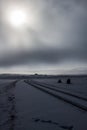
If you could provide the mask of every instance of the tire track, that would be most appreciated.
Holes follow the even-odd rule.
[[[58,87],[48,84],[37,82],[35,81],[33,82],[41,86],[46,87],[55,91],[66,94],[70,96],[75,97],[84,101],[87,101],[87,98],[85,97],[83,97],[77,94],[67,91],[63,90],[64,89],[59,89]],[[49,88],[49,86],[50,86],[50,87]]]
[[[63,92],[61,92],[57,91],[52,88],[49,87],[45,85],[43,85],[39,83],[39,84],[35,81],[24,80],[24,82],[42,91],[56,98],[68,103],[82,110],[87,111],[87,106],[80,103],[72,100],[70,99],[71,97],[72,96],[68,94],[68,95]],[[64,94],[68,97],[69,98],[64,97]],[[75,97],[73,98],[75,98],[79,100],[81,100]],[[63,95],[58,94],[60,93],[63,94]]]

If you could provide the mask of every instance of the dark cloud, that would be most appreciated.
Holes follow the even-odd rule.
[[[87,56],[86,52],[80,51],[77,52],[77,50],[58,50],[56,49],[52,50],[46,49],[44,50],[37,50],[29,52],[25,51],[25,52],[16,53],[12,55],[13,54],[9,54],[5,56],[3,56],[0,60],[0,66],[3,67],[7,67],[12,66],[19,65],[23,64],[21,65],[30,65],[35,64],[33,65],[42,64],[55,64],[53,65],[58,64],[60,64],[66,61],[70,62],[68,61],[70,60],[75,61],[73,60],[81,61],[85,62],[87,58]]]

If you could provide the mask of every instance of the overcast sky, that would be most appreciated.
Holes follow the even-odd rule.
[[[72,73],[77,72],[77,74],[79,70],[86,72],[82,70],[87,70],[87,15],[87,0],[0,0],[0,73],[37,73],[42,73],[46,74],[47,73],[52,74],[68,73],[69,71]],[[19,28],[20,27],[15,27],[11,25],[9,18],[10,12],[12,12],[15,8],[16,7],[21,9],[25,9],[26,11],[27,20],[25,24]]]

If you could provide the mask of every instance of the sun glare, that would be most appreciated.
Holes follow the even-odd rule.
[[[10,11],[12,12],[9,13],[9,20],[10,24],[14,27],[20,27],[24,25],[25,23],[26,25],[27,19],[26,12],[24,10],[18,9],[14,9]]]

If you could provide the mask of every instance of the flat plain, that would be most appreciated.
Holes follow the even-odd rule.
[[[17,78],[11,78],[0,79],[0,130],[51,130],[87,130],[87,76],[58,76],[48,77],[46,76],[42,77],[38,76],[40,77],[24,78],[22,77],[20,80],[17,76]],[[69,79],[71,80],[68,84],[67,80]]]

